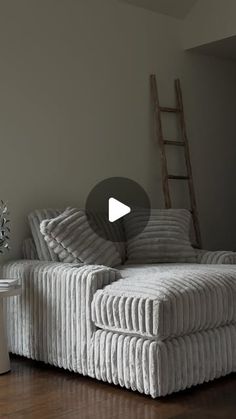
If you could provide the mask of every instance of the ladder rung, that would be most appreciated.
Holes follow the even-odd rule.
[[[168,175],[168,179],[184,180],[189,180],[189,176],[172,175]]]
[[[164,140],[164,144],[166,145],[177,146],[185,146],[185,142],[183,141],[176,141]]]
[[[176,113],[178,113],[182,111],[178,108],[166,107],[161,107],[159,108],[161,112],[165,112]]]

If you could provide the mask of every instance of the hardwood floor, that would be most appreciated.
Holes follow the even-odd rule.
[[[231,419],[236,418],[236,374],[215,381],[162,399],[153,400],[148,397],[91,379],[37,362],[14,356],[11,361],[12,369],[11,373],[0,376],[0,418],[31,419],[65,418],[72,419],[148,419],[210,419],[214,418]]]

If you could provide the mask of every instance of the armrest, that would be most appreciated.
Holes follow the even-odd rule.
[[[228,251],[213,251],[201,250],[197,249],[196,252],[197,259],[197,263],[202,264],[236,264],[236,252]]]
[[[22,288],[22,296],[9,298],[7,302],[9,338],[10,351],[15,353],[82,373],[87,374],[89,367],[89,348],[92,334],[96,329],[91,320],[91,303],[94,293],[101,288],[121,277],[120,272],[114,269],[95,265],[74,265],[69,263],[34,261],[21,261],[7,263],[2,266],[2,275],[13,278],[19,278]]]

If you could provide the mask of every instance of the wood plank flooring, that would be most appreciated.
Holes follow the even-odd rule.
[[[11,373],[0,376],[0,418],[29,419],[60,419],[64,418],[73,419],[174,419],[232,419],[236,418],[236,374],[194,388],[190,390],[159,399],[154,400],[148,397],[91,379],[37,362],[14,356],[11,361],[12,369]]]

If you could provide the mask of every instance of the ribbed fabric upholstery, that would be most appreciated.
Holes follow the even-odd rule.
[[[133,275],[119,280],[97,291],[94,296],[92,304],[92,319],[99,328],[153,338],[161,340],[223,325],[236,321],[236,270],[228,265],[217,266],[183,265],[170,268],[157,265],[150,275],[148,266],[146,276],[143,268],[143,275],[139,277]],[[127,270],[123,268],[122,275],[126,274]]]
[[[23,241],[22,250],[23,257],[24,259],[33,260],[35,259],[36,261],[38,258],[38,256],[37,251],[33,240],[30,236],[29,238],[27,238]]]
[[[190,233],[191,217],[190,212],[184,209],[152,209],[150,216],[146,210],[137,210],[124,218],[124,223],[127,242],[127,263],[131,264],[144,263],[179,263],[177,262],[187,263],[196,262],[196,257],[195,252],[190,243]],[[134,235],[138,230],[142,224],[144,228],[140,234]]]
[[[49,247],[45,241],[43,236],[40,230],[40,225],[43,220],[53,218],[58,216],[61,212],[61,210],[51,209],[38,209],[28,214],[28,220],[31,231],[37,251],[38,259],[44,261],[59,261],[58,256]]]
[[[107,240],[112,241],[113,243],[116,247],[118,251],[121,258],[121,262],[124,263],[126,259],[126,239],[125,235],[124,226],[122,220],[117,220],[116,222],[112,223],[108,222],[106,218],[107,217],[102,214],[93,212],[95,213],[89,215],[94,218],[93,219],[95,225],[96,224],[98,228],[98,229],[102,229]]]
[[[216,251],[198,250],[197,248],[196,252],[197,258],[197,263],[204,264],[236,264],[236,252],[228,251]]]
[[[98,215],[94,224],[94,229],[91,228],[85,210],[80,210],[73,208],[69,208],[54,219],[44,220],[41,224],[41,231],[50,248],[56,253],[61,261],[72,262],[77,262],[81,261],[87,264],[100,264],[108,266],[116,266],[122,264],[122,257],[117,246],[112,242],[101,237],[94,231],[96,231],[103,227],[103,223],[98,224]]]
[[[22,296],[7,298],[9,346],[11,352],[90,376],[156,397],[168,394],[223,376],[236,370],[236,325],[232,324],[210,329],[213,323],[217,326],[218,310],[223,318],[233,319],[235,311],[234,293],[235,269],[229,266],[220,266],[182,265],[182,270],[194,270],[200,274],[203,268],[212,273],[216,270],[221,276],[227,270],[226,282],[216,288],[215,285],[221,283],[218,277],[214,285],[209,279],[209,292],[206,296],[211,309],[206,308],[201,299],[202,292],[199,290],[199,300],[195,300],[194,282],[186,285],[190,290],[189,309],[193,318],[197,315],[200,323],[203,319],[202,313],[209,319],[208,330],[187,334],[181,337],[171,338],[164,341],[97,329],[91,319],[91,303],[95,293],[115,281],[119,281],[121,275],[129,281],[131,277],[142,278],[146,270],[146,288],[149,293],[148,285],[156,269],[154,265],[144,267],[140,266],[123,266],[119,271],[101,266],[84,266],[61,263],[32,261],[19,261],[5,264],[1,268],[1,275],[5,277],[19,278],[22,288]],[[168,271],[171,278],[176,269],[181,272],[181,265],[158,265],[161,273]],[[218,300],[215,310],[211,310],[214,300]],[[231,302],[227,300],[230,291],[233,295]],[[189,318],[183,315],[181,320],[189,322]],[[175,323],[174,311],[170,321]],[[191,325],[198,324],[192,319]],[[214,299],[210,292],[215,291]],[[198,301],[198,310],[194,305]],[[175,285],[178,289],[178,280]],[[233,309],[231,315],[229,309]]]
[[[6,277],[19,278],[22,288],[21,296],[7,298],[9,348],[11,352],[58,366],[84,374],[88,373],[88,350],[92,334],[95,329],[91,321],[90,309],[92,297],[96,290],[117,279],[121,275],[116,270],[100,266],[88,266],[76,267],[69,264],[32,261],[20,261],[6,264],[2,268],[1,274]]]
[[[91,350],[91,370],[89,374],[101,380],[144,393],[153,397],[164,396],[214,379],[236,371],[236,325],[230,325],[210,330],[199,332],[163,342],[158,342],[147,339],[99,330],[94,335]]]

